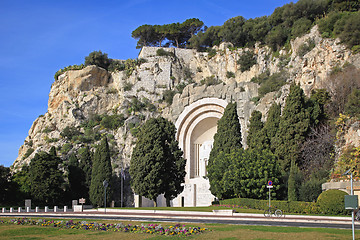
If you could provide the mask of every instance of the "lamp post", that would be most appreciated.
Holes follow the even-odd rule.
[[[352,232],[353,240],[355,240],[355,232],[354,215],[354,209],[355,207],[357,208],[358,206],[351,206],[348,208],[348,206],[346,206],[350,204],[345,203],[346,210],[347,209],[353,209],[352,210]],[[353,175],[351,171],[352,170],[351,168],[348,170],[343,174],[341,175],[350,175],[351,190],[350,191],[351,198],[354,198],[353,187]],[[356,204],[354,205],[358,205],[357,196],[356,197]],[[347,202],[346,197],[345,195],[345,202]],[[351,200],[350,198],[349,200]]]
[[[104,210],[106,214],[106,189],[108,186],[108,182],[109,181],[105,180],[103,182],[104,189],[104,193],[105,197],[104,198],[104,202],[105,210]]]

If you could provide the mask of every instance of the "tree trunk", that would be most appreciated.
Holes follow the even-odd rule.
[[[155,198],[154,201],[153,199],[154,207],[157,207],[157,203]]]
[[[168,207],[172,206],[170,204],[170,198],[166,198],[166,206]]]

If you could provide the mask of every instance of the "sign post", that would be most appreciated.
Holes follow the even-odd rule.
[[[269,190],[269,209],[271,206],[271,188],[273,188],[272,184],[273,184],[271,180],[269,180],[268,183],[267,187]]]

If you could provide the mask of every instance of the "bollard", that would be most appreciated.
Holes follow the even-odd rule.
[[[21,207],[18,207],[18,211],[19,213],[23,210],[22,209]]]
[[[67,206],[64,206],[64,212],[67,212]]]
[[[26,212],[29,213],[30,211],[30,207],[26,207]]]
[[[5,213],[6,212],[6,208],[2,208],[2,213]]]
[[[13,212],[13,208],[11,206],[10,211],[11,214]]]
[[[49,210],[48,206],[45,206],[45,212],[48,212]]]
[[[54,206],[54,212],[58,212],[58,206]]]
[[[39,207],[35,207],[35,212],[38,213],[39,211]]]

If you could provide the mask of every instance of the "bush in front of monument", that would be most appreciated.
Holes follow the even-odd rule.
[[[345,195],[349,195],[345,192],[340,190],[331,189],[324,192],[320,194],[317,200],[317,204],[321,213],[326,214],[332,214],[336,215],[341,214],[349,214],[349,210],[345,210],[344,197]]]

